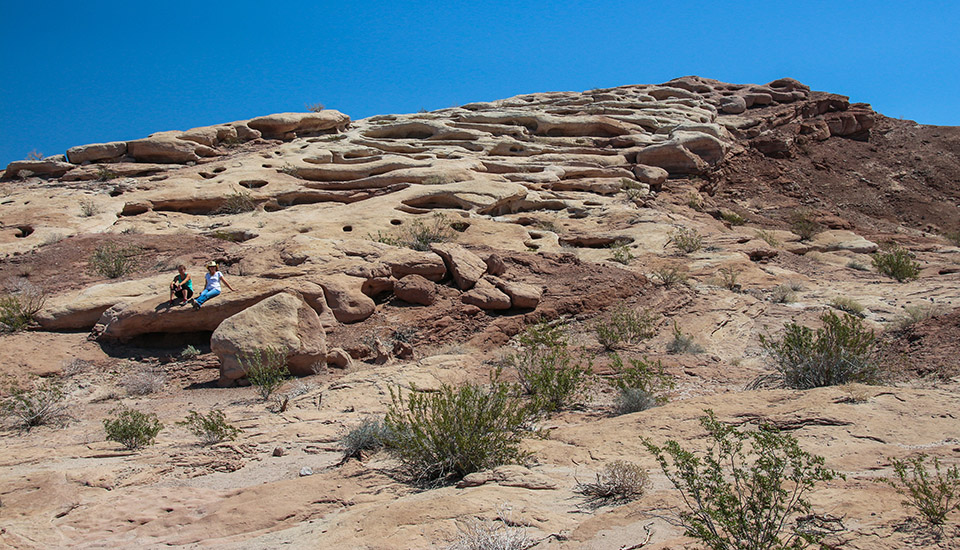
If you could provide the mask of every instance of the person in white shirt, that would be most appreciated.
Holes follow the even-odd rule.
[[[234,291],[233,287],[228,283],[221,272],[217,268],[217,262],[211,261],[207,266],[207,272],[205,275],[205,288],[196,299],[191,299],[190,302],[195,310],[199,310],[203,303],[221,293],[221,283],[225,285],[232,291]]]

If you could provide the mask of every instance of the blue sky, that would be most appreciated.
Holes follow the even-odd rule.
[[[285,111],[303,111],[306,104],[322,103],[357,118],[384,113],[412,112],[541,91],[574,90],[663,81],[691,74],[737,83],[765,83],[780,77],[791,76],[816,89],[849,95],[852,101],[870,102],[879,113],[929,124],[960,125],[960,2],[673,2],[553,1],[418,2],[414,1],[296,2],[18,2],[3,0],[0,12],[0,167],[34,150],[51,156],[79,144],[139,138],[156,131],[196,127]]]

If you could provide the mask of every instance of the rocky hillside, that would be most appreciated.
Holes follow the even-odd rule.
[[[810,498],[830,527],[829,548],[954,548],[951,536],[935,537],[920,527],[889,484],[892,461],[927,453],[953,465],[960,462],[958,301],[960,296],[960,130],[886,118],[865,105],[784,78],[759,87],[686,77],[662,84],[534,94],[434,111],[354,120],[336,110],[280,114],[120,142],[77,146],[56,157],[10,163],[0,182],[0,280],[6,296],[43,302],[23,329],[0,335],[7,386],[29,388],[41,381],[61,387],[66,414],[55,423],[24,430],[9,422],[0,454],[0,544],[13,548],[164,546],[243,548],[447,548],[473,523],[509,516],[510,529],[524,532],[531,548],[680,548],[693,544],[676,521],[682,502],[640,439],[704,447],[704,432],[695,420],[710,408],[724,423],[773,423],[847,477],[819,485]],[[530,461],[475,473],[456,484],[426,490],[397,475],[397,463],[385,451],[344,460],[341,438],[363,421],[385,414],[396,391],[435,393],[443,384],[485,383],[498,365],[514,380],[507,356],[518,348],[518,335],[538,321],[561,326],[594,380],[573,406],[539,419],[522,444]],[[760,337],[776,338],[788,322],[817,328],[824,312],[851,311],[878,335],[878,382],[794,390],[779,384]],[[616,370],[611,347],[624,359],[660,360],[671,382],[665,405],[617,416]],[[646,468],[651,480],[644,495],[633,501],[590,507],[574,488],[617,459]],[[103,423],[120,405],[156,414],[165,427],[152,446],[130,452],[105,439]],[[291,379],[266,403],[248,386],[243,354],[268,347],[287,348]],[[168,284],[182,263],[198,283],[212,259],[233,287],[198,309],[168,303]],[[191,410],[220,410],[243,432],[233,441],[201,447],[179,422]],[[873,268],[874,254],[892,247],[910,255],[920,271],[900,283]],[[648,334],[612,345],[596,329],[627,311],[642,316]]]

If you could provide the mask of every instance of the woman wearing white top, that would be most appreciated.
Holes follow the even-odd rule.
[[[208,271],[205,275],[205,288],[196,299],[191,299],[190,301],[194,309],[199,309],[203,303],[221,293],[221,283],[225,284],[231,291],[235,291],[232,287],[226,280],[221,272],[217,268],[217,264],[214,260],[207,264]]]

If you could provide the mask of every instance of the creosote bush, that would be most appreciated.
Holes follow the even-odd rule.
[[[641,496],[649,482],[649,476],[643,468],[632,462],[618,460],[606,465],[601,472],[596,473],[596,482],[578,483],[574,491],[587,497],[587,503],[596,506],[611,503],[619,503],[634,500]]]
[[[812,507],[805,497],[817,482],[833,480],[843,475],[825,467],[823,458],[803,451],[794,437],[763,425],[756,430],[741,430],[717,420],[713,412],[708,409],[700,421],[708,433],[712,445],[701,455],[682,448],[676,441],[667,441],[662,448],[645,439],[644,446],[653,454],[667,478],[681,494],[687,510],[681,514],[681,520],[689,535],[701,541],[711,550],[796,550],[817,543],[818,534],[788,528],[788,521],[812,512]]]
[[[530,418],[530,408],[516,397],[511,385],[500,382],[495,378],[489,386],[469,384],[458,387],[443,385],[438,392],[429,393],[411,392],[404,398],[400,389],[391,389],[391,403],[384,421],[388,433],[387,450],[402,463],[406,473],[415,483],[430,485],[458,480],[470,473],[504,464],[524,462],[527,456],[519,447],[523,428]]]
[[[177,422],[177,425],[183,426],[200,439],[202,445],[212,445],[227,440],[234,440],[243,431],[228,423],[222,411],[215,409],[205,415],[194,410],[189,410],[188,415],[183,421]]]
[[[520,345],[519,351],[506,357],[507,364],[516,369],[520,385],[524,392],[531,397],[534,409],[548,413],[558,411],[569,406],[575,402],[589,383],[589,365],[582,364],[578,351],[571,349],[563,327],[540,323],[529,327],[517,338]]]
[[[605,349],[610,350],[623,343],[631,344],[644,339],[649,339],[655,335],[656,319],[649,311],[637,311],[620,304],[614,309],[608,320],[602,320],[595,323],[594,327],[598,340]]]
[[[454,237],[454,232],[447,221],[446,215],[437,211],[429,222],[418,219],[405,226],[393,234],[384,234],[379,231],[376,236],[371,235],[367,237],[372,240],[393,246],[409,248],[420,251],[429,251],[431,243],[452,241]]]
[[[286,350],[270,347],[239,353],[238,360],[246,373],[246,377],[255,388],[263,401],[267,401],[274,391],[278,389],[290,375],[289,371],[286,365],[287,354]]]
[[[918,278],[920,270],[920,263],[914,260],[914,255],[906,249],[894,244],[881,251],[874,254],[872,261],[873,265],[879,273],[892,278],[900,282],[904,282]]]
[[[634,257],[627,243],[622,241],[618,241],[612,244],[608,247],[611,249],[612,255],[611,259],[616,262],[617,262],[627,266]]]
[[[896,459],[892,460],[896,480],[890,479],[886,481],[907,499],[903,503],[916,509],[930,525],[941,529],[949,513],[960,509],[960,466],[956,465],[948,468],[942,468],[939,459],[934,457],[932,461],[933,471],[931,472],[926,465],[927,455],[922,454],[913,458],[901,461]]]
[[[110,242],[97,247],[89,259],[89,264],[94,273],[110,278],[118,278],[134,271],[139,265],[139,255],[143,252],[139,246],[124,246]]]
[[[612,368],[617,372],[617,376],[613,379],[613,384],[619,391],[616,410],[617,414],[628,414],[645,410],[665,403],[667,398],[664,392],[671,390],[674,386],[673,380],[666,372],[660,360],[654,362],[647,359],[628,359],[629,366],[625,366],[622,358],[617,354],[611,354]]]
[[[66,416],[65,394],[60,383],[52,380],[43,380],[35,383],[30,389],[16,386],[7,389],[8,396],[0,403],[0,410],[6,415],[13,418],[16,425],[21,428],[28,430],[36,426],[52,424],[61,422]]]
[[[365,418],[358,426],[349,431],[340,441],[340,446],[343,450],[343,459],[354,458],[362,460],[364,456],[382,449],[390,439],[390,432],[382,418]]]
[[[823,327],[816,330],[791,322],[786,324],[783,336],[776,340],[760,335],[761,344],[768,353],[785,385],[795,389],[806,389],[855,382],[871,383],[877,381],[879,369],[876,359],[876,338],[874,332],[865,328],[860,318],[845,313],[840,316],[829,310],[820,317]]]
[[[103,423],[107,440],[117,442],[130,450],[136,450],[146,446],[154,444],[156,436],[163,429],[163,425],[154,413],[146,413],[133,409],[124,408],[111,411],[113,418],[104,419]]]
[[[690,254],[703,248],[703,238],[696,230],[687,228],[678,228],[671,236],[668,242],[678,250],[682,254]]]
[[[24,280],[14,292],[0,296],[0,330],[17,331],[27,328],[34,320],[37,313],[42,310],[46,302],[47,294],[40,288]]]

